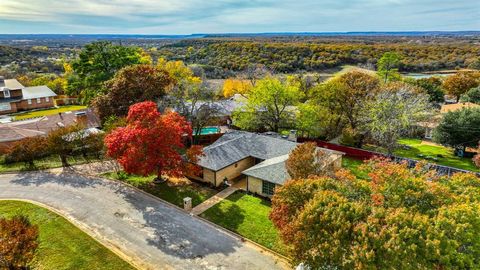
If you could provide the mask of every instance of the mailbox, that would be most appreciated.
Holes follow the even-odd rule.
[[[189,197],[185,197],[183,200],[184,210],[188,211],[189,213],[192,209],[192,199]]]

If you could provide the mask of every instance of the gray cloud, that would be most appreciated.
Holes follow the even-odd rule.
[[[26,0],[0,0],[0,33],[92,33],[185,33],[246,32],[307,31],[375,31],[431,30],[480,30],[480,6],[477,0],[448,1],[440,0],[279,0],[180,0]]]

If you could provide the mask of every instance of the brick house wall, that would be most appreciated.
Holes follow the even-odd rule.
[[[192,178],[205,182],[210,183],[215,186],[219,186],[223,183],[224,179],[231,180],[236,178],[240,176],[243,171],[255,165],[255,158],[249,157],[235,163],[220,170],[215,172],[209,169],[203,168],[203,178],[193,177]]]
[[[257,194],[262,196],[271,198],[272,196],[268,194],[263,193],[262,185],[264,180],[255,177],[249,176],[247,176],[247,191]],[[275,188],[277,188],[281,186],[275,183]]]
[[[29,100],[22,100],[19,102],[17,102],[17,109],[18,111],[35,109],[50,108],[54,106],[54,101],[53,97],[43,97],[45,98],[40,98],[30,99],[31,103],[32,104],[29,104]]]

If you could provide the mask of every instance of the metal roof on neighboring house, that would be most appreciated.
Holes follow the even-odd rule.
[[[31,99],[47,97],[52,97],[57,96],[51,89],[46,86],[35,86],[31,87],[26,87],[22,89],[23,99]]]

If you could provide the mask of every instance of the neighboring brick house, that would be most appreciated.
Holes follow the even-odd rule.
[[[49,108],[54,106],[54,98],[56,95],[53,91],[46,86],[25,87],[16,80],[14,79],[6,79],[0,76],[0,115],[5,114],[13,113],[26,110]]]
[[[70,112],[67,112],[26,120],[0,124],[0,154],[5,153],[9,147],[13,145],[15,142],[27,137],[42,136],[46,136],[51,131],[60,127],[69,126],[78,123],[86,126],[86,128],[96,128],[100,127],[100,120],[92,110],[88,109],[89,110],[82,110]]]
[[[299,143],[277,136],[273,133],[261,134],[239,131],[231,131],[226,133],[211,145],[204,148],[204,155],[197,164],[202,168],[203,172],[197,180],[210,183],[216,187],[227,181],[231,182],[241,178],[246,178],[246,190],[260,195],[268,197],[272,196],[275,188],[284,184],[290,177],[287,172],[285,167],[285,163],[290,153]],[[322,148],[318,148],[318,150],[328,154],[328,169],[340,169],[342,158],[343,153],[336,151]]]

